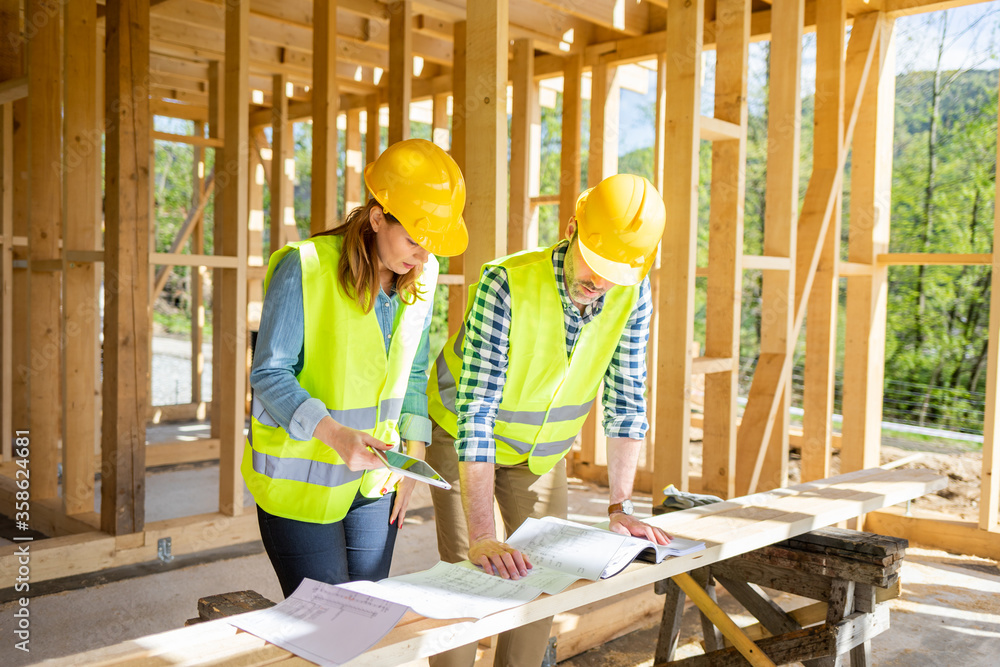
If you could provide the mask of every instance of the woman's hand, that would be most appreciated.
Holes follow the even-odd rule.
[[[387,489],[392,487],[391,482],[396,481],[396,495],[390,517],[390,524],[396,523],[398,531],[402,529],[403,522],[416,481],[412,478],[393,474],[393,479],[387,485]],[[425,453],[425,443],[421,441],[407,441],[407,455],[424,461]]]
[[[314,437],[322,441],[337,452],[351,471],[371,470],[383,467],[381,460],[368,449],[388,450],[392,446],[369,435],[342,425],[327,416],[322,419],[314,432]]]

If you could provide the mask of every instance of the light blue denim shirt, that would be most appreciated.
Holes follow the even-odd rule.
[[[304,321],[300,263],[297,250],[292,250],[281,261],[272,276],[263,306],[259,333],[256,342],[250,381],[255,396],[271,416],[294,440],[309,440],[321,419],[329,414],[321,399],[311,397],[296,379],[304,364]],[[429,309],[413,364],[404,398],[399,426],[400,435],[403,440],[416,440],[429,443],[431,439],[431,423],[428,417],[426,390],[428,374],[429,329],[433,313]],[[400,302],[397,293],[390,297],[380,289],[373,308],[382,334],[383,345],[387,351]]]

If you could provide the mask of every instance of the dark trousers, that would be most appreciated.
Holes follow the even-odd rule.
[[[258,520],[262,541],[279,580],[284,596],[289,597],[305,577],[333,585],[358,580],[379,580],[388,577],[397,529],[396,525],[390,525],[388,521],[396,493],[389,493],[375,500],[358,495],[344,519],[338,522],[326,524],[311,523],[279,517],[268,513],[258,506]]]

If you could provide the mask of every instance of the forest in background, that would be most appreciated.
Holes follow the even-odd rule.
[[[991,253],[995,198],[998,78],[994,53],[987,46],[965,67],[945,70],[945,52],[963,38],[990,41],[997,28],[996,10],[989,8],[971,26],[949,30],[948,11],[921,18],[926,27],[917,38],[897,38],[897,59],[906,59],[906,48],[937,48],[936,68],[904,71],[896,76],[896,88],[890,252]],[[981,434],[991,274],[989,266],[890,267],[885,379],[885,420]],[[745,253],[762,254],[767,142],[767,43],[752,44],[752,72],[746,172]],[[166,251],[191,206],[191,146],[156,142],[157,251]],[[759,341],[761,271],[744,271],[741,348],[745,396]],[[295,123],[295,216],[301,235],[308,235],[311,170],[311,124]],[[558,192],[560,161],[561,95],[554,109],[542,109],[541,195]],[[157,304],[157,321],[168,332],[182,333],[189,330],[188,271],[178,266]],[[643,99],[640,111],[647,120],[648,146],[621,154],[618,171],[652,177],[653,106]],[[698,252],[698,265],[706,265],[711,147],[702,141]],[[800,179],[800,196],[804,196],[812,165],[813,95],[803,95]],[[431,350],[440,349],[446,334],[447,289],[437,290]],[[541,206],[539,213],[539,239],[543,245],[557,240],[557,206]],[[697,279],[695,336],[704,341],[705,279]],[[846,259],[849,240],[850,161],[844,187],[842,257]],[[157,118],[157,130],[191,133],[190,123]],[[582,180],[586,184],[589,102],[584,102]],[[845,284],[842,280],[838,369],[842,368]],[[211,252],[212,206],[206,210],[206,252]],[[797,356],[794,387],[801,389],[802,335]],[[412,136],[430,138],[430,126],[413,122]],[[269,193],[265,185],[264,196],[266,255]],[[839,411],[841,388],[838,374],[835,409]],[[207,151],[206,173],[211,167],[212,151]],[[342,177],[344,156],[342,150],[338,170]],[[338,207],[343,210],[343,193],[338,194]]]

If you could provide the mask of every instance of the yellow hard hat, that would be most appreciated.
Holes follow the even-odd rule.
[[[583,192],[576,202],[575,215],[577,221],[581,256],[596,273],[607,280],[619,285],[636,285],[646,276],[655,259],[657,247],[663,234],[665,223],[665,209],[662,197],[646,178],[630,174],[619,174],[604,179],[598,185]]]
[[[462,215],[466,199],[465,181],[457,164],[444,150],[429,141],[421,139],[408,139],[391,145],[372,163],[367,166],[364,174],[366,187],[387,212],[399,221],[414,240],[427,251],[440,256],[455,256],[464,252],[468,244],[468,233]]]

